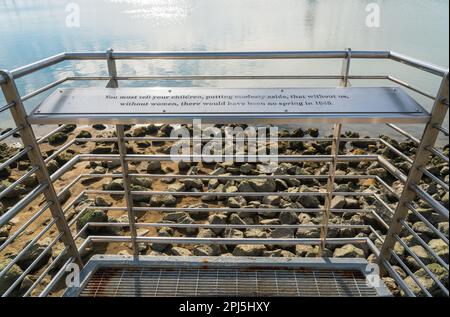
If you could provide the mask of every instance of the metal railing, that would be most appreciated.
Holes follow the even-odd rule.
[[[47,296],[53,292],[65,274],[66,265],[74,262],[82,266],[91,245],[102,243],[130,243],[135,256],[139,255],[141,244],[233,245],[246,244],[295,246],[300,244],[318,246],[320,255],[326,255],[326,249],[347,244],[360,245],[374,255],[381,266],[383,276],[391,276],[406,296],[448,295],[448,284],[442,276],[448,276],[448,233],[436,224],[448,222],[448,207],[427,191],[431,183],[448,194],[448,178],[429,169],[431,160],[448,165],[448,156],[434,146],[439,133],[448,136],[448,129],[442,126],[448,108],[448,70],[389,51],[373,51],[223,52],[118,52],[109,51],[96,53],[63,53],[11,71],[0,71],[0,84],[7,103],[0,107],[0,112],[10,111],[17,127],[0,136],[1,142],[19,133],[24,147],[0,161],[0,172],[7,171],[25,160],[31,162],[24,172],[0,192],[0,202],[8,206],[0,216],[0,229],[7,231],[6,237],[0,241],[0,260],[11,258],[0,268],[0,280],[14,269],[20,272],[7,288],[1,291],[2,295]],[[117,126],[115,137],[74,138],[64,142],[59,149],[43,154],[42,148],[53,135],[66,129],[64,124],[40,139],[36,138],[32,127],[28,122],[23,102],[68,82],[85,81],[108,81],[107,87],[118,87],[120,81],[139,80],[270,80],[340,80],[339,86],[346,86],[350,80],[386,80],[433,100],[430,122],[426,126],[420,140],[393,124],[387,125],[415,146],[415,154],[406,153],[394,142],[380,137],[372,138],[348,137],[341,136],[341,125],[335,126],[333,137],[281,137],[278,142],[320,142],[331,145],[331,153],[320,155],[278,155],[278,161],[292,163],[315,163],[328,166],[326,174],[278,175],[183,175],[172,173],[138,173],[128,170],[131,162],[157,161],[168,162],[174,158],[164,154],[128,154],[126,144],[134,142],[173,142],[178,141],[167,137],[133,137],[125,134],[124,126]],[[340,75],[199,76],[124,76],[117,73],[115,61],[120,60],[211,60],[338,59],[344,61]],[[275,191],[267,192],[172,191],[168,189],[156,191],[133,190],[133,184],[137,178],[154,180],[167,178],[176,180],[195,179],[207,180],[216,179],[234,182],[251,179],[318,181],[323,190],[300,192]],[[303,196],[314,196],[324,200],[323,208],[278,207],[274,208],[184,207],[154,207],[133,205],[133,199],[155,195],[171,195],[175,197],[255,197],[273,195],[297,199]],[[252,214],[289,212],[324,216],[319,224],[225,224],[142,222],[135,218],[138,213],[155,213],[164,214],[181,211],[191,213],[229,213],[244,212]],[[351,59],[371,59],[392,60],[443,78],[436,96],[392,76],[349,75]],[[70,76],[57,80],[23,96],[17,91],[16,80],[65,61],[80,61],[85,60],[105,60],[109,76]],[[142,236],[138,231],[143,228],[168,228],[192,231],[203,229],[273,229],[321,229],[318,237],[260,238],[199,237],[183,236]],[[50,173],[47,166],[75,144],[104,143],[117,144],[118,154],[76,153]],[[337,163],[369,162],[386,171],[392,181],[361,171],[357,174],[343,175],[335,173]],[[73,179],[65,179],[66,174],[83,162],[113,162],[121,168],[121,172],[81,173]],[[77,222],[91,209],[107,213],[127,212],[128,222],[90,222],[77,229]],[[91,189],[87,186],[77,191],[74,199],[65,202],[64,198],[86,180],[92,178],[100,180],[123,179],[123,190]],[[345,209],[332,208],[331,201],[336,196],[370,198],[374,208]],[[337,151],[342,143],[356,143],[376,143],[388,153],[342,154]],[[374,185],[366,191],[335,192],[334,183],[342,181],[372,180]],[[369,224],[329,223],[330,214],[346,214],[369,215],[375,220]],[[108,206],[80,205],[85,199],[94,195],[123,197],[124,206]],[[98,235],[90,233],[91,228],[124,228],[130,235]],[[431,244],[423,231],[428,229],[438,242],[447,248],[447,256]],[[353,230],[364,234],[351,237],[330,237],[330,231]],[[23,258],[28,257],[31,249],[38,249],[39,253],[24,264]],[[34,271],[38,272],[37,278],[27,283],[22,282]],[[17,200],[11,200],[11,192],[21,192]],[[41,261],[51,254],[52,260],[41,266]],[[417,220],[424,227],[416,228],[410,218]],[[12,256],[8,251],[12,248],[21,249]],[[21,223],[13,220],[23,216],[28,218]],[[409,169],[400,168],[401,163],[406,163]],[[178,157],[187,161],[193,157]],[[422,250],[432,258],[425,257]],[[401,247],[405,252],[396,252]]]

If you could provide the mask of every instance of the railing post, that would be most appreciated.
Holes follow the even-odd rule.
[[[117,73],[116,63],[113,57],[112,58],[113,49],[109,49],[107,52],[107,61],[108,71],[110,79],[106,87],[107,88],[118,88]]]
[[[401,221],[408,215],[408,204],[412,202],[416,196],[413,186],[419,183],[423,174],[422,169],[430,162],[431,153],[426,149],[435,145],[439,132],[435,127],[437,125],[441,126],[448,110],[449,82],[449,75],[447,71],[442,80],[435,102],[431,111],[431,118],[424,130],[421,141],[415,159],[413,163],[401,196],[384,242],[381,249],[379,260],[380,265],[384,259],[389,263],[390,253],[396,242],[395,236],[401,233],[402,227]],[[381,274],[385,274],[385,267],[381,264]]]
[[[131,190],[131,180],[129,174],[128,166],[128,162],[126,161],[127,151],[124,138],[124,125],[117,125],[116,130],[118,139],[118,143],[123,179],[123,184],[125,195],[124,194],[128,214],[130,231],[132,245],[134,256],[139,256],[139,251],[138,246],[136,241],[137,233],[135,222],[133,206],[133,202]]]
[[[8,103],[14,103],[14,105],[10,110],[16,125],[24,128],[19,132],[24,146],[32,149],[28,152],[28,156],[32,165],[39,167],[35,174],[39,183],[47,185],[43,193],[47,202],[50,204],[49,208],[56,223],[58,230],[63,234],[62,238],[63,242],[68,249],[68,253],[73,257],[78,265],[83,266],[83,262],[79,253],[67,222],[60,202],[58,198],[41,153],[35,136],[32,127],[28,122],[26,112],[15,82],[11,74],[5,71],[0,71],[0,74],[7,79],[5,84],[1,85],[4,96]]]
[[[333,136],[331,154],[332,158],[330,163],[328,176],[327,183],[327,194],[325,197],[324,210],[323,221],[323,225],[321,231],[321,235],[320,256],[325,256],[324,251],[326,246],[326,242],[328,231],[329,220],[331,211],[331,202],[333,198],[334,187],[337,162],[339,154],[340,142],[340,136],[342,128],[342,124],[334,124],[333,131]],[[348,87],[348,78],[350,69],[351,55],[351,51],[350,47],[347,51],[347,55],[343,62],[341,74],[342,78],[340,84],[341,87]]]

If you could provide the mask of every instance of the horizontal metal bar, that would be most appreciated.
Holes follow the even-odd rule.
[[[197,223],[193,224],[171,223],[136,223],[136,226],[144,228],[146,227],[157,228],[167,227],[174,228],[205,228],[209,229],[213,228],[220,229],[225,229],[229,228],[238,229],[289,229],[312,228],[320,228],[324,225],[307,224],[287,225],[276,225],[272,224],[264,225],[250,225],[228,224],[207,224]],[[128,222],[115,223],[95,222],[91,222],[86,225],[94,227],[123,227],[130,226]],[[328,227],[338,229],[343,228],[364,229],[372,227],[368,225],[352,225],[330,225]]]
[[[433,100],[437,99],[436,98],[436,97],[428,93],[424,92],[417,88],[416,88],[409,84],[392,76],[388,76],[388,79],[393,82],[398,84],[404,87],[422,95]]]
[[[233,197],[240,196],[249,197],[274,196],[292,197],[311,196],[323,196],[327,194],[326,192],[185,192],[163,191],[131,191],[132,195],[141,196],[171,195],[174,196],[210,196]],[[88,194],[116,195],[123,195],[125,191],[101,190],[86,190],[85,193]],[[334,195],[345,196],[372,196],[375,194],[372,192],[333,192]]]
[[[402,129],[396,125],[388,123],[386,125],[393,129],[407,138],[412,141],[417,145],[421,144],[420,143],[420,140],[409,133]],[[380,140],[384,140],[380,138]]]
[[[21,126],[19,127],[17,127],[7,132],[2,135],[0,135],[0,142],[2,142],[2,141],[16,133],[17,133],[21,130],[22,130],[23,127]]]
[[[7,240],[3,242],[4,243],[0,245],[0,252],[2,251],[12,242],[24,231],[52,205],[52,202],[46,202],[42,208],[38,211],[34,213],[32,217],[11,235],[7,238]]]
[[[5,111],[11,108],[15,105],[14,103],[11,103],[4,105],[0,107],[0,113]]]
[[[430,223],[425,217],[414,208],[411,203],[407,203],[406,205],[408,209],[414,213],[420,220],[420,221],[424,222],[427,226],[429,228],[441,239],[446,243],[449,244],[449,241],[447,237]]]
[[[448,137],[449,135],[449,130],[445,128],[440,125],[439,125],[435,124],[437,125],[432,126],[441,132],[446,136]]]
[[[430,172],[424,167],[420,167],[419,170],[426,176],[443,188],[444,190],[449,191],[449,185],[444,181],[440,179],[436,176],[434,175]]]
[[[31,202],[40,194],[47,188],[47,184],[40,184],[35,188],[31,191],[23,198],[7,211],[2,215],[0,217],[0,227],[6,224],[12,219],[20,212]]]
[[[426,71],[433,74],[441,77],[447,74],[448,73],[448,69],[429,63],[424,62],[410,57],[405,55],[404,55],[391,51],[389,55],[389,58],[393,60],[421,70]],[[353,54],[352,52],[352,56],[353,58]]]
[[[10,294],[29,273],[39,262],[43,257],[59,240],[64,234],[60,233],[49,245],[44,248],[44,249],[35,260],[31,263],[29,267],[23,271],[23,272],[14,282],[4,294],[2,294],[2,297],[6,297],[10,295]]]
[[[244,238],[240,239],[234,238],[201,238],[179,237],[139,237],[135,240],[140,243],[176,244],[215,244],[236,245],[243,244],[262,245],[260,244],[269,245],[295,245],[299,244],[318,245],[322,241],[318,238],[307,238],[303,239],[299,238],[291,239],[271,239],[263,238],[259,239],[251,238]],[[127,242],[131,241],[131,237],[127,236],[89,236],[88,239],[92,242],[96,243],[101,242]],[[338,245],[351,243],[358,244],[366,244],[368,239],[369,238],[331,238],[326,240],[329,245]]]
[[[190,80],[188,81],[209,80],[340,80],[344,77],[337,75],[191,75],[169,76],[141,76],[132,75],[128,76],[120,76],[115,78],[116,80],[129,81],[143,81],[141,80],[150,81],[162,81],[164,80],[171,81]],[[388,79],[388,76],[353,75],[348,77],[348,79],[355,80],[379,80]]]
[[[389,172],[399,180],[403,183],[406,183],[407,177],[401,170],[396,167],[384,157],[380,155],[379,157],[378,155],[378,162]]]
[[[449,291],[442,283],[429,269],[420,259],[408,246],[396,233],[395,235],[396,240],[402,245],[402,246],[414,259],[424,271],[428,274],[444,293],[446,295],[444,296],[449,296]]]
[[[67,81],[83,81],[100,80],[108,80],[112,79],[108,76],[69,76],[71,77],[67,77]]]
[[[62,130],[67,126],[63,124],[63,125],[58,126],[58,127],[50,132],[44,136],[37,140],[38,144],[42,144],[43,143],[51,136],[56,133],[61,131]]]
[[[449,270],[449,266],[441,257],[437,255],[431,247],[426,243],[423,240],[408,224],[405,220],[401,219],[400,221],[404,227],[410,234],[414,236],[414,237],[427,251],[430,254],[438,261],[440,265],[446,269],[448,272]]]
[[[449,219],[449,210],[441,204],[438,202],[418,185],[414,183],[411,187],[416,193],[419,197],[423,199],[432,208],[443,216],[447,219]]]
[[[322,59],[333,58],[338,59],[347,57],[347,51],[277,51],[255,52],[190,52],[188,51],[182,52],[119,52],[113,51],[110,58],[117,60],[131,60],[154,59],[186,60],[231,59]],[[69,52],[65,54],[67,60],[106,60],[108,57],[106,52],[82,53],[73,53]],[[381,58],[388,59],[391,52],[385,51],[352,51],[352,58],[373,59]]]
[[[28,146],[23,149],[1,164],[0,165],[0,170],[1,170],[7,167],[16,161],[24,156],[32,149],[31,146]]]
[[[45,68],[46,68],[64,61],[65,59],[65,53],[61,53],[38,61],[28,65],[12,70],[11,73],[14,79],[17,79]]]
[[[428,146],[427,148],[426,146],[426,150],[430,152],[446,162],[449,163],[449,158],[439,151],[433,147]]]
[[[40,167],[33,167],[33,168],[23,175],[10,185],[6,189],[1,192],[0,193],[0,199],[4,198],[8,193],[15,189],[16,186],[19,185],[29,177],[36,172],[39,168]]]
[[[28,100],[42,93],[63,83],[67,80],[67,78],[63,78],[58,80],[57,80],[30,93],[26,95],[21,98],[23,102]]]

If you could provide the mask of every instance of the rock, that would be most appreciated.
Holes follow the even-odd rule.
[[[333,254],[334,257],[339,258],[365,258],[365,253],[363,249],[358,248],[353,245],[349,244],[347,244],[340,248],[336,248]]]
[[[189,162],[185,162],[181,160],[181,161],[178,162],[178,170],[181,171],[187,171],[191,168],[192,164]]]
[[[291,258],[296,257],[296,255],[289,251],[281,249],[276,249],[278,250],[270,251],[265,251],[263,252],[263,256],[268,257],[286,257]]]
[[[412,228],[415,232],[419,234],[423,234],[431,238],[436,236],[435,235],[434,232],[423,222],[419,221],[415,223],[414,223],[412,227]]]
[[[233,253],[234,256],[262,256],[264,251],[266,251],[266,247],[263,245],[237,245],[234,250]]]
[[[187,213],[182,211],[176,211],[178,212],[174,212],[166,213],[163,218],[163,221],[168,221],[177,223],[183,218],[187,216]]]
[[[13,284],[21,275],[23,272],[21,268],[18,265],[14,264],[9,270],[6,274],[1,277],[0,278],[0,295],[7,291]],[[11,261],[11,259],[6,259],[2,258],[4,259],[0,259],[0,272],[4,270],[6,267]]]
[[[281,201],[281,198],[279,196],[269,195],[270,196],[265,196],[263,199],[263,204],[274,206],[279,206]]]
[[[23,255],[16,263],[22,270],[26,270],[41,254],[43,254],[42,258],[35,264],[31,272],[35,272],[47,264],[52,255],[51,250],[44,251],[48,245],[46,242],[36,242],[31,248],[26,251]]]
[[[186,179],[184,182],[184,184],[187,190],[195,189],[202,190],[203,190],[203,183],[201,179]]]
[[[235,229],[227,228],[226,230],[225,228],[224,236],[225,238],[240,239],[244,238],[244,233],[242,231]]]
[[[345,203],[346,203],[345,197],[341,196],[335,196],[331,201],[331,209],[343,209],[345,207]]]
[[[311,245],[296,245],[295,251],[297,256],[302,257],[316,257],[319,253],[319,248]]]
[[[367,172],[368,175],[376,175],[382,178],[386,178],[388,174],[386,170],[383,168],[371,168],[373,169],[369,169]]]
[[[101,196],[97,196],[95,199],[95,205],[101,207],[107,207],[112,206],[112,203],[107,201],[106,199]]]
[[[208,221],[210,224],[221,225],[225,225],[227,221],[227,216],[224,214],[214,214],[210,216],[209,215]],[[225,227],[221,228],[215,228],[211,229],[214,233],[218,235],[224,231]]]
[[[283,211],[285,212],[280,212],[279,217],[281,224],[290,225],[298,223],[299,219],[298,221],[297,213],[296,213],[293,211]]]
[[[320,203],[317,197],[316,196],[312,196],[308,195],[306,196],[301,196],[299,197],[299,201],[303,207],[304,206],[306,208],[318,208],[320,205]]]
[[[230,224],[239,225],[243,225],[247,224],[245,222],[238,214],[234,213],[230,215],[229,220]]]
[[[92,138],[92,134],[89,131],[83,130],[81,131],[80,131],[76,137],[77,138]]]
[[[200,229],[197,235],[198,238],[212,238],[216,237],[215,233],[210,229]]]
[[[448,238],[449,236],[449,222],[442,222],[438,224],[438,230],[442,233]]]
[[[434,296],[446,296],[442,292],[437,284],[426,272],[423,268],[421,268],[414,273],[420,283]],[[449,276],[448,271],[438,264],[433,263],[426,266],[437,278],[443,284],[448,286],[448,282]],[[426,296],[419,287],[409,275],[404,281],[413,292],[417,296]]]
[[[299,238],[319,238],[320,236],[320,229],[318,228],[310,228],[312,229],[306,228],[300,228],[297,230],[296,237]]]
[[[57,132],[50,136],[48,139],[49,144],[53,146],[60,145],[67,141],[68,137],[66,133],[61,132]]]
[[[285,228],[275,228],[271,233],[271,237],[277,239],[291,239],[295,237],[295,229]]]
[[[436,254],[440,257],[447,263],[449,262],[449,246],[443,240],[439,239],[434,239],[430,241],[429,240],[428,244],[432,250],[436,252]]]
[[[158,237],[171,237],[173,233],[173,231],[172,229],[167,227],[164,227],[158,230]],[[152,246],[153,251],[162,252],[167,249],[172,245],[169,244],[157,243],[153,243]]]
[[[95,130],[102,131],[100,130],[105,130],[107,127],[105,125],[101,124],[95,124],[92,126]]]
[[[108,216],[102,211],[98,211],[93,209],[89,209],[85,211],[85,212],[77,221],[77,230],[79,231],[87,224],[93,222],[108,222]],[[98,228],[90,227],[87,232],[94,232],[99,231]]]
[[[8,198],[18,198],[23,195],[27,193],[27,191],[24,185],[20,184],[15,186],[3,197]],[[12,183],[6,180],[0,182],[0,192],[1,192],[9,188],[11,188]]]
[[[175,207],[177,203],[177,201],[175,197],[171,195],[152,195],[150,199],[150,206],[153,207],[163,207],[161,206],[170,207]]]
[[[236,196],[232,197],[229,197],[228,200],[228,206],[231,208],[241,208],[247,205],[247,202],[244,197],[240,196]]]
[[[105,190],[112,191],[122,191],[124,190],[123,181],[122,179],[116,179],[111,182],[105,185],[104,188]]]
[[[389,277],[383,277],[382,279],[384,283],[393,296],[397,296],[400,294],[400,290],[397,284],[393,278]]]
[[[151,174],[155,174],[161,172],[161,162],[159,161],[150,161],[147,166],[147,173]]]
[[[177,256],[191,256],[193,255],[191,251],[187,249],[179,247],[172,247],[171,251],[172,255]]]
[[[276,184],[274,180],[272,179],[263,180],[259,179],[248,180],[249,185],[257,192],[272,192],[276,191]]]
[[[245,233],[244,232],[245,238],[258,238],[256,239],[267,238],[268,236],[268,234],[264,231],[260,229],[247,229]]]
[[[220,255],[220,248],[216,245],[203,245],[201,246],[195,246],[193,250],[193,254],[196,256],[216,256]]]
[[[307,128],[307,133],[312,137],[318,137],[319,135],[319,130],[316,128],[309,128],[308,130]]]
[[[114,151],[113,150],[111,146],[96,146],[92,151],[91,153],[96,154],[110,154]]]
[[[132,185],[143,187],[147,189],[151,189],[152,187],[152,180],[144,177],[134,177],[130,179],[132,180],[131,181]]]
[[[58,162],[55,160],[51,160],[51,161],[47,163],[47,168],[50,175],[51,175],[56,172],[59,168]]]
[[[358,209],[360,208],[360,204],[358,200],[354,198],[347,197],[346,199],[345,197],[345,208],[348,209]]]
[[[417,245],[410,247],[410,250],[426,265],[432,262],[432,258],[430,254],[426,251],[426,249],[419,245]],[[421,267],[420,266],[415,260],[412,256],[407,256],[406,261],[409,266],[413,268],[419,269]]]

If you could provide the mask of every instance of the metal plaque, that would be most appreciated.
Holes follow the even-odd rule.
[[[195,119],[201,119],[207,123],[286,123],[317,122],[385,123],[389,122],[418,123],[429,121],[429,113],[400,88],[358,88],[292,88],[278,89],[256,88],[137,88],[90,88],[58,89],[38,106],[29,118],[31,123],[47,124],[54,123],[76,123],[83,124],[102,123],[123,124],[157,122],[176,123],[188,123]]]

